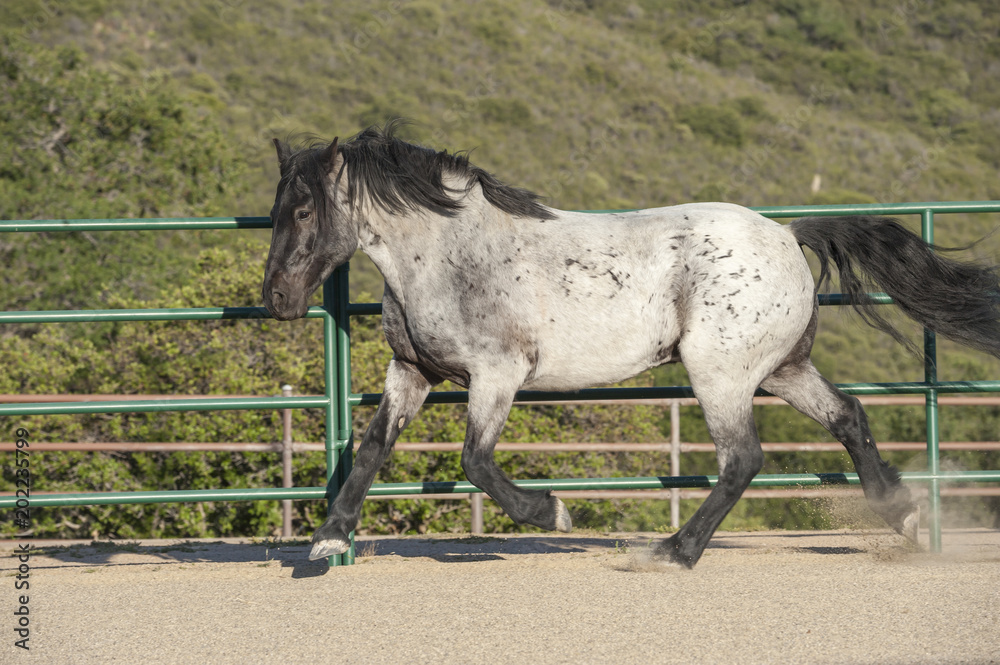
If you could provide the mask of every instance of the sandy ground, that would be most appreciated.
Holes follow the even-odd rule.
[[[943,555],[905,552],[898,537],[880,531],[719,533],[694,571],[650,567],[643,559],[652,534],[358,539],[359,564],[335,569],[307,561],[305,542],[150,541],[124,546],[91,545],[44,549],[30,556],[30,652],[14,647],[18,601],[16,543],[2,543],[0,596],[0,662],[83,663],[735,663],[1000,663],[1000,530],[947,530]]]

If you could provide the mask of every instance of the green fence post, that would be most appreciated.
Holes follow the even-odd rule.
[[[932,477],[928,487],[929,511],[928,519],[929,539],[929,547],[932,552],[941,553],[942,540],[940,481],[939,417],[938,390],[934,387],[938,384],[936,366],[936,334],[932,331],[924,329],[924,367],[925,381],[930,387],[925,396],[926,425],[928,470]],[[932,209],[925,209],[921,216],[923,240],[931,245],[934,241],[934,215]]]
[[[331,276],[323,283],[323,307],[325,314],[323,322],[325,408],[325,418],[326,422],[324,444],[326,456],[326,468],[327,486],[326,495],[328,512],[341,487],[341,475],[339,471],[341,459],[341,451],[337,443],[338,433],[340,428],[338,404],[339,391],[337,386],[338,362],[337,327],[335,323],[335,314],[336,292],[335,277]],[[328,556],[328,563],[331,567],[343,565],[343,554]]]
[[[336,406],[338,419],[337,444],[340,455],[338,470],[340,487],[345,483],[353,465],[353,436],[351,406],[350,402],[351,384],[350,319],[348,312],[349,298],[349,263],[345,263],[336,269],[333,276],[333,288],[335,295],[333,312],[336,330],[337,364],[336,372],[337,400]],[[349,535],[350,545],[349,550],[342,555],[342,565],[354,564],[355,554],[354,531]]]

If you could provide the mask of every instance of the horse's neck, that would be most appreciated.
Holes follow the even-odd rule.
[[[441,236],[441,230],[445,225],[457,222],[426,211],[401,215],[394,215],[380,210],[370,212],[360,226],[359,246],[368,256],[379,270],[389,288],[395,293],[402,304],[405,298],[414,266],[403,264],[408,259],[412,264],[419,255],[429,260]]]
[[[401,220],[384,213],[380,214],[370,213],[365,221],[361,223],[359,231],[359,247],[371,260],[379,270],[390,289],[400,292],[401,279],[398,264],[399,259],[394,249],[399,245]]]
[[[477,192],[464,198],[465,205],[455,216],[447,216],[425,209],[397,216],[379,209],[367,209],[359,227],[359,248],[366,253],[379,270],[389,287],[404,305],[408,289],[413,286],[415,274],[440,263],[459,242],[465,242],[487,227],[501,223],[510,216],[491,205]]]

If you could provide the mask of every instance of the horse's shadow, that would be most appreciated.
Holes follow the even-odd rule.
[[[152,543],[95,541],[64,546],[39,544],[33,551],[33,568],[74,568],[140,566],[177,566],[211,563],[255,564],[260,567],[277,566],[291,569],[293,580],[325,575],[330,567],[325,559],[314,561],[308,559],[311,543],[304,539],[267,541],[175,541]],[[535,554],[575,554],[637,551],[649,547],[655,538],[645,537],[517,535],[513,536],[414,537],[357,537],[355,548],[357,565],[396,557],[406,559],[428,559],[447,564],[505,560]],[[830,555],[858,554],[862,551],[856,547],[800,546],[795,550]],[[709,549],[726,549],[746,547],[747,536],[739,542],[729,542],[724,537],[710,543]],[[0,557],[0,574],[11,561],[16,564],[16,557]]]
[[[325,561],[310,562],[308,558],[309,542],[305,540],[282,541],[278,540],[246,541],[187,541],[140,542],[130,541],[103,541],[81,542],[64,545],[50,542],[33,544],[31,552],[33,568],[89,569],[100,567],[171,566],[213,563],[257,564],[262,567],[277,565],[294,568],[293,577],[305,577],[323,574],[328,567]],[[17,562],[15,557],[1,557],[0,572],[6,567],[7,559]]]
[[[261,567],[276,566],[292,569],[292,577],[296,579],[322,576],[330,567],[325,559],[310,561],[308,557],[311,545],[307,540],[268,540],[259,541],[177,541],[154,543],[99,541],[66,545],[40,544],[33,549],[34,565],[40,568],[72,568],[152,566],[178,566],[209,563],[255,564]],[[372,538],[358,537],[355,547],[357,564],[390,556],[410,559],[425,558],[444,563],[455,563],[500,560],[526,554],[575,553],[613,549],[626,546],[622,539],[591,537],[521,537],[468,536],[452,538]],[[15,557],[3,557],[15,562]]]
[[[67,545],[37,543],[32,552],[32,566],[39,568],[76,568],[138,566],[179,566],[210,563],[227,563],[290,568],[293,580],[324,576],[330,568],[326,559],[309,561],[310,541],[303,539],[288,540],[266,539],[258,541],[208,541],[202,540],[150,542],[106,541],[83,542]],[[454,537],[429,536],[424,538],[400,537],[358,536],[355,544],[356,564],[390,560],[394,557],[405,559],[428,559],[442,563],[466,563],[508,560],[531,554],[567,554],[629,552],[637,553],[653,546],[662,536],[641,535],[597,536],[555,536],[540,534],[535,535],[460,536]],[[781,536],[786,539],[804,539],[806,543],[790,548],[795,551],[834,556],[856,554],[866,551],[855,545],[831,546],[807,543],[812,534],[789,534]],[[758,547],[754,535],[742,534],[739,538],[721,537],[710,542],[709,549],[725,550]],[[16,557],[0,556],[0,573],[17,563]]]
[[[577,553],[598,549],[604,550],[615,546],[615,539],[583,537],[578,538],[535,536],[510,538],[502,536],[463,536],[465,537],[416,539],[408,538],[387,538],[367,540],[359,540],[356,549],[362,557],[396,556],[406,558],[426,558],[445,563],[500,560],[513,556],[529,554]]]

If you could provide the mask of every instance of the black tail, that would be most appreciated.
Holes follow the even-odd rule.
[[[1000,277],[997,266],[950,260],[935,252],[955,250],[929,245],[892,218],[859,216],[802,218],[788,225],[800,244],[810,248],[819,257],[821,269],[819,285],[830,279],[829,260],[833,259],[839,271],[841,291],[850,298],[854,308],[867,323],[886,332],[914,352],[918,352],[913,343],[878,312],[877,307],[866,294],[873,291],[884,291],[895,301],[903,312],[925,327],[962,344],[1000,357]]]

